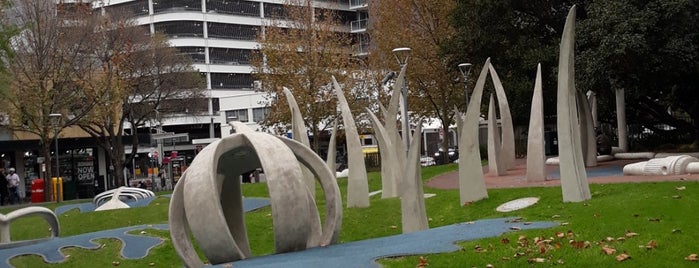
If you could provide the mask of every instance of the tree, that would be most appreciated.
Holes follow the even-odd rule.
[[[578,4],[578,19],[585,19],[584,7],[589,0],[575,0],[557,1],[553,0],[519,1],[512,0],[500,1],[490,0],[486,1],[458,1],[457,6],[450,18],[456,30],[456,34],[444,48],[447,55],[458,62],[472,62],[474,69],[482,68],[481,64],[489,56],[499,74],[507,94],[515,125],[527,125],[529,110],[537,64],[542,63],[543,89],[544,96],[555,96],[558,54],[560,40],[567,12],[573,4]],[[555,114],[555,98],[545,98],[545,114]]]
[[[582,88],[598,92],[601,101],[608,101],[600,106],[600,118],[614,120],[614,89],[625,89],[628,121],[631,124],[639,124],[661,137],[683,137],[692,142],[694,148],[699,147],[699,33],[696,26],[699,22],[699,2],[688,0],[661,1],[657,0],[645,0],[641,1],[594,1],[587,9],[587,19],[580,23],[579,48],[580,82]],[[668,130],[658,127],[663,124],[671,126],[673,130]]]
[[[89,5],[83,4],[57,4],[52,1],[36,0],[16,1],[17,5],[7,11],[20,32],[10,40],[14,56],[8,59],[8,72],[11,77],[8,89],[2,92],[3,106],[10,119],[7,127],[19,135],[40,140],[41,154],[47,161],[51,161],[50,147],[53,138],[54,128],[49,115],[53,113],[62,113],[63,118],[56,127],[63,129],[81,118],[91,105],[79,89],[80,75],[90,71],[79,59],[89,46],[93,19]],[[47,169],[47,177],[51,177],[52,169]]]
[[[408,105],[410,110],[417,115],[432,118],[438,118],[442,123],[442,133],[449,133],[449,127],[454,121],[454,107],[465,107],[465,94],[464,84],[453,82],[462,75],[458,72],[457,64],[443,54],[442,48],[447,46],[449,39],[455,32],[446,17],[456,8],[456,1],[426,0],[399,0],[395,1],[370,1],[370,12],[371,22],[369,29],[372,45],[371,58],[372,66],[375,70],[398,69],[396,59],[392,53],[393,49],[399,47],[409,47],[413,50],[408,63],[407,77],[408,81]],[[441,144],[443,151],[447,153],[448,139],[444,138]]]
[[[84,131],[91,135],[99,146],[105,149],[110,163],[117,171],[121,171],[126,163],[130,163],[134,153],[127,159],[124,152],[124,126],[130,126],[131,151],[136,152],[138,148],[138,129],[147,123],[151,126],[160,125],[163,118],[172,115],[185,115],[205,112],[207,107],[204,96],[204,85],[201,77],[191,65],[191,59],[169,46],[166,39],[160,34],[150,35],[147,28],[136,26],[130,18],[134,18],[129,14],[113,11],[102,16],[93,36],[93,45],[85,56],[92,67],[83,84],[85,95],[94,105],[89,113],[77,123]],[[124,185],[123,172],[114,172],[117,185]]]
[[[362,105],[360,101],[366,98],[365,88],[355,82],[353,76],[359,65],[358,59],[352,57],[351,38],[347,32],[343,32],[336,13],[331,10],[313,8],[313,1],[293,0],[284,3],[284,14],[277,14],[282,18],[269,21],[258,38],[259,50],[253,58],[252,63],[254,76],[261,82],[261,91],[269,94],[265,104],[271,109],[263,124],[268,127],[281,127],[284,132],[291,121],[288,106],[281,87],[287,87],[292,91],[300,108],[307,128],[313,136],[312,146],[315,151],[319,152],[319,136],[333,121],[337,116],[336,100],[331,83],[331,76],[335,76],[338,81],[348,93],[349,102],[353,111],[358,111]]]

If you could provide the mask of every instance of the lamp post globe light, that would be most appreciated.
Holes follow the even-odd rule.
[[[468,82],[468,76],[470,72],[472,65],[471,63],[460,63],[462,64],[458,64],[458,66],[459,70],[462,75],[464,80],[465,92],[465,101],[466,103],[464,111],[468,108],[469,100],[469,94],[467,80]]]
[[[50,113],[49,117],[52,123],[54,130],[55,155],[56,169],[56,173],[55,177],[58,179],[60,176],[59,154],[58,137],[59,125],[62,115],[63,114],[57,113]],[[47,188],[49,181],[45,181],[45,187],[46,188]],[[60,198],[56,197],[56,202],[59,202]],[[45,195],[48,196],[48,192],[45,190]]]
[[[410,140],[410,129],[408,117],[407,86],[407,79],[405,75],[402,88],[403,124],[402,133],[403,131],[403,139],[405,143],[406,147],[406,156],[409,152]],[[406,64],[411,54],[411,48],[405,47],[397,48],[392,50],[395,57],[402,69]]]

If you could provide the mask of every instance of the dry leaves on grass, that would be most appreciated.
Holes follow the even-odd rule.
[[[616,256],[615,259],[620,262],[625,261],[631,258],[628,254],[624,253],[621,254]]]
[[[605,245],[604,247],[603,245],[602,252],[606,255],[611,255],[616,253],[616,249],[613,248],[608,246],[609,245]]]
[[[418,260],[418,264],[417,264],[416,268],[423,268],[428,266],[429,264],[427,258],[420,256]]]
[[[690,254],[689,256],[685,257],[685,260],[696,262],[699,261],[699,255],[695,254]]]

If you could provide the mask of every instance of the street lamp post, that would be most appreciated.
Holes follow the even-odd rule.
[[[60,175],[59,154],[58,137],[59,123],[62,116],[62,114],[58,113],[52,113],[48,115],[51,120],[54,128],[54,139],[55,147],[56,169],[56,174],[57,182]],[[56,202],[59,202],[60,198],[56,195]],[[46,181],[45,184],[46,185],[50,182]],[[47,194],[45,190],[45,194],[48,195],[48,192]]]
[[[404,78],[402,90],[403,122],[403,139],[405,143],[406,147],[406,156],[409,152],[410,140],[410,129],[408,117],[407,86],[407,79],[405,75]],[[392,50],[392,51],[402,70],[402,68],[406,65],[411,53],[411,48],[405,47],[397,48]]]
[[[465,88],[465,99],[466,103],[464,111],[465,110],[467,110],[469,102],[469,96],[467,80],[468,82],[468,76],[470,72],[472,65],[471,63],[462,63],[458,65],[459,70],[463,76]]]

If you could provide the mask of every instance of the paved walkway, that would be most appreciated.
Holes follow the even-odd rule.
[[[588,178],[590,183],[614,183],[637,182],[666,181],[699,181],[699,174],[676,175],[660,176],[624,176],[622,170],[626,164],[645,161],[644,159],[638,159],[634,160],[615,160],[602,162],[598,162],[598,166],[586,168]],[[485,175],[486,188],[510,188],[525,187],[548,186],[560,186],[560,176],[558,165],[547,165],[548,180],[539,182],[530,182],[526,180],[526,159],[516,159],[515,167],[507,171],[507,174],[503,176],[495,176],[488,174],[488,166],[483,167],[483,171]],[[436,176],[425,183],[427,187],[442,189],[458,189],[458,171],[454,171]]]

